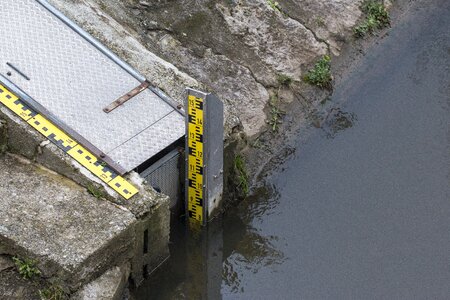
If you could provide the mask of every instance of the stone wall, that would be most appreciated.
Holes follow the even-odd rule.
[[[341,48],[361,14],[359,7],[362,0],[280,0],[275,7],[267,0],[206,0],[200,1],[190,0],[172,1],[168,0],[152,1],[128,0],[87,0],[73,1],[51,0],[51,2],[139,70],[153,82],[177,100],[182,102],[184,87],[190,86],[212,91],[224,101],[226,112],[226,137],[241,123],[247,136],[254,137],[266,127],[266,112],[271,93],[279,86],[277,79],[280,74],[288,76],[300,87],[305,72],[324,54],[339,55]],[[290,99],[301,97],[301,91],[297,91]]]

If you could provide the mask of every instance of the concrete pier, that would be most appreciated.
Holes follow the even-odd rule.
[[[0,114],[0,162],[0,255],[15,256],[35,260],[44,280],[61,282],[67,290],[78,295],[85,295],[84,288],[101,287],[95,280],[101,280],[103,274],[115,268],[126,271],[120,273],[119,278],[125,277],[138,285],[145,276],[163,263],[169,256],[168,248],[170,224],[169,198],[150,189],[137,174],[130,174],[128,179],[140,188],[140,194],[126,202],[113,194],[94,177],[60,150],[26,127],[24,122],[2,108]],[[96,198],[87,191],[90,185],[102,195]],[[124,279],[115,279],[123,286]]]
[[[105,272],[112,265],[119,265],[131,259],[133,255],[134,241],[134,224],[137,220],[132,213],[122,209],[108,202],[94,198],[85,190],[59,175],[53,173],[24,161],[6,155],[0,159],[0,209],[2,213],[0,217],[0,253],[9,254],[24,258],[30,258],[35,260],[44,277],[57,277],[67,283],[70,290],[77,290],[79,287]]]

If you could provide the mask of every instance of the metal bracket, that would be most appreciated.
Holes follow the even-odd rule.
[[[126,94],[122,96],[113,102],[103,109],[104,113],[109,113],[117,108],[134,97],[138,95],[150,86],[150,84],[148,81],[144,81],[144,82]]]

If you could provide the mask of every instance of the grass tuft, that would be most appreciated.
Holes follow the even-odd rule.
[[[332,77],[331,72],[331,59],[327,54],[318,61],[312,69],[308,71],[304,77],[304,81],[313,85],[317,86],[321,88],[331,88]]]
[[[280,4],[277,1],[273,0],[266,0],[268,5],[274,10],[279,12],[283,12],[282,11]]]
[[[285,112],[280,109],[279,106],[278,102],[278,97],[274,95],[269,102],[270,112],[270,119],[266,122],[270,125],[273,132],[278,132],[279,126],[281,123],[282,125],[282,118],[284,114],[285,116]]]
[[[92,184],[88,184],[87,189],[88,193],[92,195],[93,196],[98,199],[102,198],[106,197],[105,196],[101,190],[94,185]]]
[[[237,155],[234,162],[235,168],[238,174],[238,179],[239,183],[238,188],[239,186],[242,190],[244,194],[244,196],[247,196],[249,191],[249,177],[246,168],[245,162],[242,156],[241,155]]]
[[[51,285],[51,286],[45,289],[41,290],[39,290],[39,295],[41,299],[42,300],[62,300],[67,299],[67,297],[63,289],[58,285]]]
[[[22,260],[17,257],[13,257],[13,260],[15,264],[20,275],[25,279],[32,279],[32,278],[41,274],[40,270],[34,265],[36,265],[36,261],[30,259],[26,259]]]
[[[280,86],[283,86],[290,87],[293,81],[293,80],[290,76],[283,74],[278,74],[277,76],[277,80]]]
[[[386,9],[383,3],[374,0],[370,0],[363,3],[361,7],[362,11],[366,14],[366,18],[360,25],[356,26],[353,30],[354,36],[357,38],[361,38],[369,34],[373,34],[377,30],[381,29],[390,25],[390,19],[389,14]]]

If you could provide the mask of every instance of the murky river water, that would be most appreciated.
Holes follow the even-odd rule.
[[[408,15],[379,44],[373,47],[355,71],[337,87],[332,99],[335,109],[329,114],[322,129],[310,128],[307,140],[299,137],[295,152],[268,180],[267,188],[243,203],[198,239],[187,239],[181,227],[173,233],[172,256],[166,267],[152,276],[135,295],[140,299],[450,299],[450,37],[450,0],[431,1],[416,1]]]

